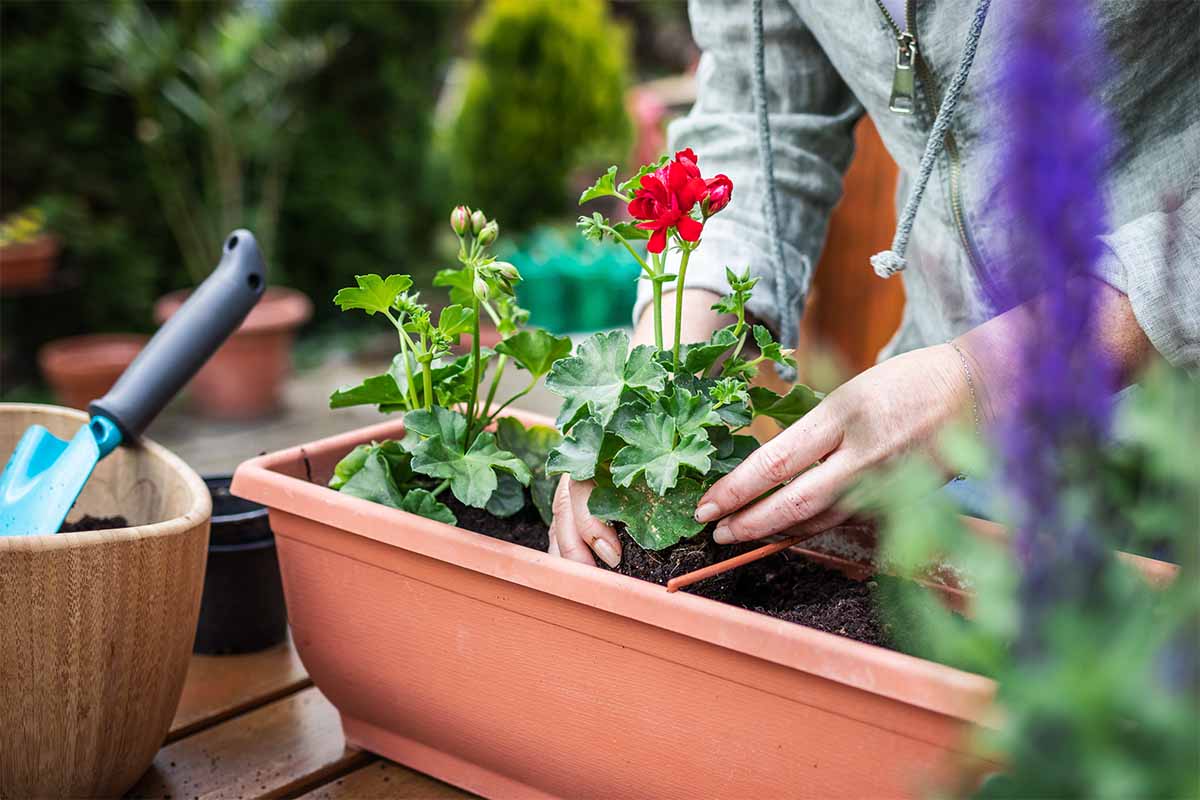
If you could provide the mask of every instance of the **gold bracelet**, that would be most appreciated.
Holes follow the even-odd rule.
[[[954,350],[957,354],[961,363],[971,397],[973,417],[975,429],[977,435],[982,435],[982,430],[978,399],[976,391],[974,379],[967,359],[963,351],[953,340],[947,342]]]

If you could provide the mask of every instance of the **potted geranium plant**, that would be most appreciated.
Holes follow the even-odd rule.
[[[693,516],[698,500],[712,483],[738,465],[758,444],[753,437],[736,433],[758,416],[768,416],[786,425],[796,421],[819,402],[819,395],[805,385],[796,385],[784,396],[750,383],[763,363],[795,367],[789,351],[782,349],[766,327],[748,322],[745,309],[758,279],[726,269],[731,292],[713,307],[736,320],[713,334],[707,342],[681,344],[683,287],[689,260],[700,245],[704,224],[729,204],[734,187],[728,176],[702,177],[695,154],[690,148],[643,167],[619,186],[614,166],[581,196],[581,203],[612,196],[627,205],[636,222],[611,222],[598,212],[579,218],[583,234],[591,241],[614,240],[625,246],[652,286],[654,344],[630,348],[625,332],[598,333],[581,343],[575,355],[555,363],[546,385],[565,400],[557,422],[567,438],[550,454],[548,472],[596,482],[588,507],[597,518],[619,522],[624,545],[621,572],[659,582],[714,562],[727,548],[718,547]],[[671,348],[664,348],[663,285],[675,283],[675,329]],[[706,587],[724,597],[732,585],[729,576]],[[677,275],[667,271],[669,253],[679,253]],[[647,238],[647,259],[630,242]]]
[[[526,426],[512,416],[499,416],[511,403],[528,393],[571,348],[570,340],[539,329],[522,329],[529,313],[516,304],[513,290],[521,275],[511,263],[496,260],[489,252],[499,234],[498,222],[460,205],[451,212],[451,226],[459,240],[458,268],[439,271],[434,284],[448,287],[451,303],[435,315],[410,289],[414,283],[408,275],[357,275],[356,286],[340,290],[333,301],[344,311],[355,309],[384,317],[396,331],[399,349],[388,371],[332,393],[331,409],[371,403],[384,412],[403,411],[406,434],[401,441],[388,439],[358,446],[338,463],[328,485],[337,490],[443,522],[465,526],[504,539],[526,528],[493,522],[514,516],[531,504],[546,525],[550,522],[553,482],[544,469],[549,450],[560,438],[553,428],[543,425]],[[527,386],[499,403],[497,393],[508,364],[529,373]],[[481,327],[486,319],[502,338],[493,349],[482,346]],[[463,335],[469,336],[469,352],[455,358],[451,354]],[[545,548],[543,529],[541,541],[523,542]]]

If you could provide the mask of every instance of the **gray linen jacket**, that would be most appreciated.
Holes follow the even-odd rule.
[[[778,331],[783,304],[801,309],[853,148],[852,127],[864,112],[870,114],[901,172],[900,201],[917,169],[933,119],[923,83],[917,80],[917,113],[903,116],[888,109],[897,48],[896,32],[874,0],[764,0],[765,77],[784,268],[777,282],[766,208],[767,189],[753,99],[752,9],[750,0],[689,0],[694,37],[701,50],[697,101],[689,114],[670,125],[671,148],[694,147],[706,176],[724,171],[735,183],[733,204],[706,224],[704,244],[691,258],[686,285],[726,293],[724,267],[749,268],[761,278],[750,310]],[[1119,143],[1106,189],[1110,219],[1098,274],[1129,297],[1137,319],[1158,351],[1174,364],[1194,369],[1200,366],[1200,0],[1096,0],[1096,14],[1114,67],[1101,91]],[[885,356],[949,340],[992,316],[980,292],[979,269],[1004,269],[990,254],[1000,253],[1006,226],[995,195],[999,153],[1005,134],[995,81],[1010,47],[1013,12],[1023,0],[994,0],[952,125],[962,171],[955,177],[950,156],[943,151],[916,216],[903,277],[908,300],[903,321]],[[915,26],[920,52],[937,84],[929,97],[938,99],[957,69],[975,5],[974,0],[916,0]],[[954,214],[954,190],[958,193],[962,231]],[[649,295],[643,285],[635,320]],[[779,330],[785,344],[796,335]]]

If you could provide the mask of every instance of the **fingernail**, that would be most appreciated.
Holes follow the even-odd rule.
[[[735,540],[733,534],[729,527],[726,523],[721,522],[713,532],[713,540],[718,544],[732,544]]]
[[[697,522],[706,523],[716,518],[719,514],[719,508],[714,502],[705,502],[698,507],[695,512],[694,517]]]
[[[609,542],[602,538],[597,538],[592,544],[592,549],[609,567],[614,568],[618,567],[620,563],[620,556]]]

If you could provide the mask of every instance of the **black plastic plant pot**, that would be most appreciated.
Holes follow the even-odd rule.
[[[194,653],[210,655],[245,653],[261,650],[282,642],[287,636],[287,618],[274,537],[270,529],[267,509],[261,505],[235,497],[229,493],[231,475],[205,477],[212,497],[213,509],[210,539],[202,600],[194,647]]]

